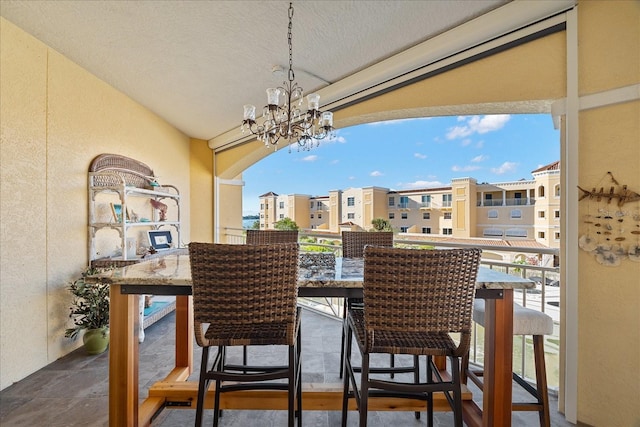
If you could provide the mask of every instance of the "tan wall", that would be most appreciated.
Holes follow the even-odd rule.
[[[579,307],[579,347],[578,372],[579,384],[578,405],[580,421],[596,426],[640,426],[640,406],[637,401],[640,394],[640,263],[625,261],[615,268],[600,265],[586,252],[578,251]],[[640,82],[640,1],[628,2],[582,2],[579,8],[579,42],[580,96]],[[579,186],[590,188],[601,182],[607,171],[612,171],[617,181],[640,193],[640,100],[580,112],[579,143]],[[582,201],[579,205],[579,219],[588,212],[588,202]],[[623,206],[634,213],[640,211],[640,201]]]
[[[190,146],[190,192],[194,195],[191,199],[191,214],[189,219],[191,226],[191,232],[190,241],[205,242],[214,242],[214,220],[212,222],[214,205],[213,178],[214,174],[213,167],[213,152],[208,146],[207,141],[192,138]],[[184,217],[183,222],[188,218]]]
[[[1,171],[0,216],[2,224],[2,239],[0,261],[0,388],[6,387],[62,356],[79,345],[63,337],[67,324],[70,298],[65,284],[80,273],[88,263],[87,248],[87,171],[91,160],[100,153],[118,153],[147,163],[164,182],[176,185],[181,190],[183,219],[190,218],[189,139],[152,113],[0,17],[0,118],[0,153]],[[183,223],[183,236],[188,239],[190,229],[188,220]]]

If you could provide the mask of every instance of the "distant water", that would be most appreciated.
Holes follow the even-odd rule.
[[[256,220],[257,219],[243,219],[243,228],[246,229],[251,228]]]

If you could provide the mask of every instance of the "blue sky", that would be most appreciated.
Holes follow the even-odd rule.
[[[309,151],[282,148],[247,169],[243,174],[245,185],[243,192],[243,215],[258,214],[259,196],[270,191],[280,194],[306,194],[314,196],[328,195],[329,190],[375,186],[398,190],[435,187],[449,184],[453,178],[472,177],[478,181],[494,183],[532,178],[531,171],[560,159],[560,134],[553,127],[551,115],[502,115],[460,116],[399,120],[361,125],[339,129],[335,141],[321,141],[320,146]]]

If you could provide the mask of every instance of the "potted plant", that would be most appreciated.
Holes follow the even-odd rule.
[[[85,282],[85,276],[98,273],[98,270],[89,268],[77,279],[69,284],[68,289],[73,294],[73,300],[70,310],[69,318],[73,319],[74,327],[66,329],[65,336],[72,339],[76,339],[81,330],[85,330],[83,337],[84,347],[89,354],[99,354],[105,351],[109,342],[109,284],[101,282],[93,284],[89,284]]]

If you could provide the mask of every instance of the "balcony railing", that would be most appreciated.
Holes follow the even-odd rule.
[[[500,206],[520,206],[535,205],[535,199],[533,198],[525,199],[527,198],[508,198],[506,199],[486,199],[477,201],[477,206],[491,207]]]
[[[523,256],[530,260],[536,260],[537,264],[505,261],[483,258],[481,262],[483,266],[509,274],[531,279],[536,283],[536,288],[527,290],[515,289],[514,302],[545,313],[552,317],[554,324],[554,334],[545,337],[545,356],[547,364],[547,379],[550,392],[557,393],[559,382],[559,349],[560,311],[559,300],[561,283],[560,282],[559,267],[553,266],[553,262],[559,254],[559,250],[550,248],[510,247],[475,244],[472,246],[480,248],[487,252],[504,254],[506,259],[513,259],[516,255]],[[340,234],[317,233],[310,229],[300,233],[300,245],[302,251],[331,251],[337,256],[342,256],[341,238]],[[514,338],[514,370],[534,383],[535,375],[533,347],[529,337]],[[312,309],[338,317],[342,317],[344,298],[300,298],[300,303]],[[401,234],[395,236],[395,245],[412,246],[427,246],[440,248],[470,247],[470,243],[462,243],[420,240],[414,240]],[[470,358],[473,363],[482,364],[484,355],[484,332],[482,327],[475,325]],[[225,228],[226,243],[241,244],[245,242],[244,229]]]

